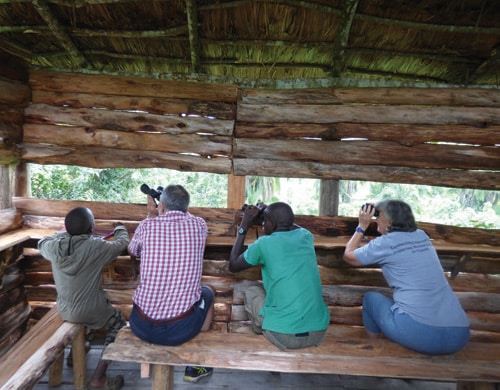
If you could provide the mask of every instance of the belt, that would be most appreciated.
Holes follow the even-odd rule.
[[[144,314],[140,308],[136,305],[134,304],[136,311],[141,318],[142,319],[146,322],[153,325],[158,326],[164,325],[178,321],[183,319],[187,317],[193,313],[194,311],[194,306],[193,306],[185,312],[181,314],[178,316],[168,319],[157,320],[149,318],[148,316]]]

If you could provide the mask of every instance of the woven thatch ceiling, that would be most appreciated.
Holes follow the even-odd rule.
[[[32,67],[98,73],[122,73],[164,78],[195,79],[269,87],[324,86],[341,83],[347,84],[408,83],[499,86],[500,79],[500,0],[321,0],[299,1],[294,0],[260,1],[199,0],[143,1],[109,0],[0,0],[0,49],[23,60]]]

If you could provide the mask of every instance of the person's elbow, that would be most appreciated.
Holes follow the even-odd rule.
[[[238,255],[240,256],[236,257],[231,256],[228,262],[228,270],[232,273],[236,273],[251,267],[251,265],[247,263],[242,255]]]
[[[239,271],[239,266],[238,268],[237,263],[236,265],[238,259],[236,258],[237,259],[230,258],[228,264],[228,269],[231,273],[235,273]]]
[[[140,253],[135,245],[134,246],[132,241],[128,244],[127,248],[127,252],[128,250],[129,255],[137,257],[140,257]]]
[[[343,260],[347,263],[353,266],[360,266],[362,265],[356,257],[354,253],[354,251],[345,251],[343,255]]]
[[[233,263],[233,262],[230,261],[228,264],[228,270],[232,273],[233,273],[237,272],[236,268]]]

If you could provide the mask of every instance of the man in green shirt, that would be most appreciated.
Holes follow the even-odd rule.
[[[322,287],[315,253],[313,236],[309,231],[294,224],[294,214],[290,206],[283,202],[275,202],[264,208],[252,206],[246,208],[229,258],[229,271],[236,272],[261,264],[263,287],[259,286],[250,287],[245,292],[245,308],[252,323],[255,333],[263,333],[265,337],[282,350],[303,348],[318,345],[323,341],[330,319],[329,311],[322,297]],[[263,218],[263,235],[243,251],[246,232],[260,214]]]

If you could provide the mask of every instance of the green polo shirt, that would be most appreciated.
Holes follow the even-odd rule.
[[[329,311],[322,297],[322,287],[314,247],[313,236],[307,229],[299,228],[291,231],[275,232],[270,235],[262,236],[247,248],[243,255],[247,263],[254,265],[262,265],[262,278],[266,295],[264,306],[259,314],[263,316],[263,329],[286,334],[293,334],[323,330],[327,328],[330,320]]]

